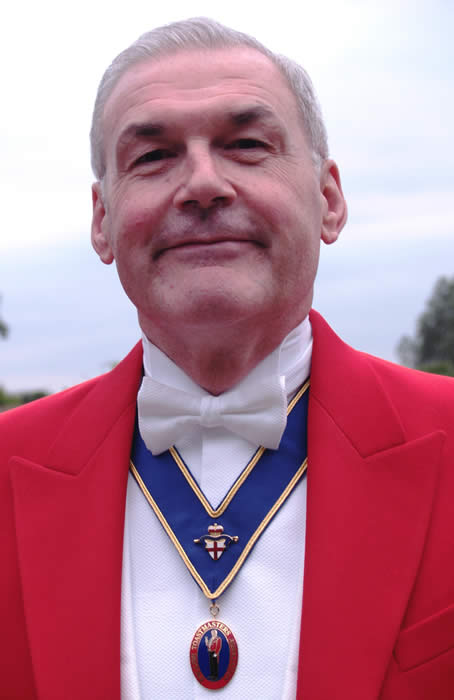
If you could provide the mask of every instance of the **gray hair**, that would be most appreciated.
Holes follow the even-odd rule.
[[[268,57],[277,67],[286,79],[297,101],[311,148],[314,162],[317,166],[328,157],[327,135],[320,108],[311,80],[306,71],[295,62],[286,57],[272,52],[253,37],[241,32],[229,28],[209,18],[194,18],[172,23],[155,29],[140,36],[135,42],[116,57],[104,74],[99,86],[95,103],[90,134],[92,170],[99,181],[103,179],[106,169],[103,139],[103,115],[105,106],[115,86],[123,74],[136,64],[170,55],[182,50],[202,48],[207,49],[217,49],[239,47],[248,47],[256,50]]]

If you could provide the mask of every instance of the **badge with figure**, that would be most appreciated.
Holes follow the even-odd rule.
[[[199,627],[192,640],[190,650],[190,659],[191,667],[196,678],[204,687],[211,689],[219,689],[227,685],[235,672],[238,660],[238,648],[233,634],[228,626],[218,620],[210,620]]]

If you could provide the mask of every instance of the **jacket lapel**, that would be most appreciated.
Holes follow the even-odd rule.
[[[38,694],[48,700],[67,698],[120,698],[120,612],[122,548],[126,486],[137,393],[142,360],[140,344],[114,371],[96,381],[91,390],[64,424],[42,465],[15,457],[10,461],[13,487],[18,548],[27,628]]]
[[[308,443],[308,484],[306,558],[298,688],[298,698],[324,700],[347,697],[351,700],[366,700],[377,698],[407,604],[422,552],[437,480],[435,465],[439,461],[444,434],[437,433],[407,442],[402,426],[367,357],[353,351],[335,336],[317,314],[311,317],[314,334],[314,353],[312,361]]]

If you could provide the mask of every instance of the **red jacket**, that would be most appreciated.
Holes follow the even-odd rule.
[[[218,654],[221,650],[222,644],[222,640],[220,637],[215,638],[215,639],[211,638],[208,642],[208,651],[212,653]]]
[[[306,559],[297,700],[453,700],[454,689],[454,381],[404,369],[350,349],[333,333],[318,314],[312,313],[314,340],[308,426],[308,475]],[[140,343],[112,372],[61,393],[0,416],[0,622],[2,633],[0,656],[0,699],[10,700],[120,700],[120,614],[121,568],[126,482],[142,358]]]

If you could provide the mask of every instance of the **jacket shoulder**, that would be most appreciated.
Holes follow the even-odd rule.
[[[372,368],[405,424],[410,416],[412,423],[428,422],[435,426],[445,427],[452,433],[452,417],[454,410],[454,378],[429,373],[403,367],[363,353],[359,353]]]
[[[433,395],[451,395],[454,390],[454,377],[444,376],[405,367],[359,351],[354,351],[363,357],[365,361],[369,362],[374,369],[383,381],[396,388],[400,386],[404,386],[408,389]]]
[[[90,393],[102,377],[98,377],[57,393],[37,400],[5,412],[0,415],[0,452],[8,454],[15,453],[26,457],[38,453],[48,445],[61,426],[71,415],[76,408]]]
[[[109,415],[116,411],[121,411],[123,406],[135,399],[141,374],[142,356],[142,346],[139,342],[128,355],[111,371],[63,391],[0,414],[0,464],[11,455],[19,455],[26,458],[33,459],[46,453],[65,424],[79,412],[86,412],[86,424],[100,419],[100,413]],[[81,434],[77,439],[84,439]]]
[[[317,312],[311,311],[311,318],[314,340],[311,374],[311,390],[317,401],[346,428],[348,423],[352,429],[355,422],[367,424],[375,431],[377,420],[385,419],[385,412],[393,412],[407,439],[415,438],[431,431],[440,429],[453,436],[452,418],[454,407],[454,379],[406,368],[354,349],[341,340]]]

